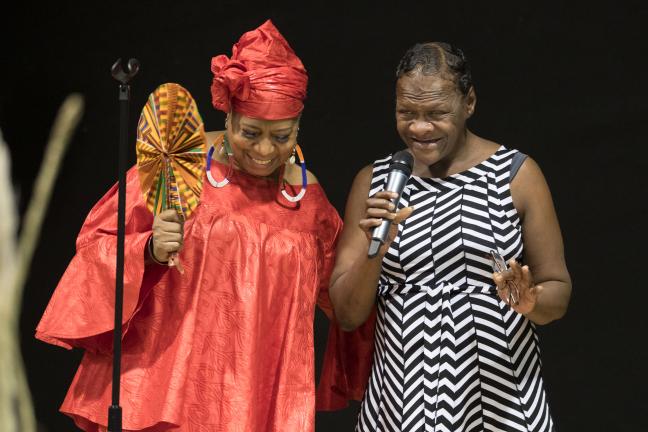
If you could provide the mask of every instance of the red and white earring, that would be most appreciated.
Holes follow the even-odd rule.
[[[307,187],[307,173],[305,159],[302,152],[300,147],[297,143],[293,149],[293,153],[290,157],[289,162],[294,165],[295,161],[295,153],[298,155],[302,173],[302,186],[300,192],[295,196],[291,196],[285,189],[285,185],[282,186],[281,192],[285,199],[289,201],[294,203],[300,201],[305,196]]]
[[[211,163],[213,154],[215,150],[215,146],[213,144],[210,148],[207,155],[206,166],[206,175],[209,182],[213,187],[217,188],[221,188],[229,184],[229,177],[231,176],[233,169],[233,153],[230,146],[225,131],[221,144],[220,151],[224,150],[226,152],[228,159],[228,168],[227,172],[225,176],[222,180],[218,181],[212,176],[211,169]]]

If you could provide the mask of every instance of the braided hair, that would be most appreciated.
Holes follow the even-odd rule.
[[[439,75],[450,79],[456,84],[458,89],[462,95],[466,96],[473,84],[469,62],[462,50],[450,44],[442,42],[431,42],[427,43],[418,43],[408,49],[400,61],[396,71],[396,78],[398,79],[405,75],[416,72],[419,72],[425,75]]]

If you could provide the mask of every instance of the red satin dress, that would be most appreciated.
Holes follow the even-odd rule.
[[[286,201],[277,190],[277,183],[235,171],[228,186],[216,190],[206,182],[199,207],[185,225],[185,241],[180,256],[186,274],[169,267],[143,263],[153,220],[141,196],[136,170],[128,171],[127,188],[121,400],[124,431],[312,432],[314,428],[315,396],[313,322],[316,303],[331,317],[327,288],[334,260],[334,247],[343,223],[318,184],[309,185],[305,198],[296,204]],[[53,295],[35,334],[38,339],[67,348],[78,347],[87,350],[61,408],[84,431],[102,431],[106,429],[108,408],[111,402],[112,340],[115,277],[117,190],[115,185],[89,213],[77,241],[77,251]],[[225,166],[213,164],[214,177],[221,178]]]

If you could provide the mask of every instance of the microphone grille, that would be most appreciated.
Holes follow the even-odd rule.
[[[402,150],[395,153],[392,157],[390,169],[397,169],[403,171],[408,175],[412,175],[411,174],[413,167],[414,160],[412,154],[406,150]]]

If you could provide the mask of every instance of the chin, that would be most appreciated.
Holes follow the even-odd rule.
[[[249,174],[259,177],[267,177],[273,174],[276,170],[275,168],[265,169],[263,169],[256,167],[245,166],[245,171]]]
[[[414,156],[415,160],[419,163],[428,166],[432,165],[438,162],[442,159],[443,152],[443,148],[426,149],[426,150],[421,149],[408,146],[409,149]]]

